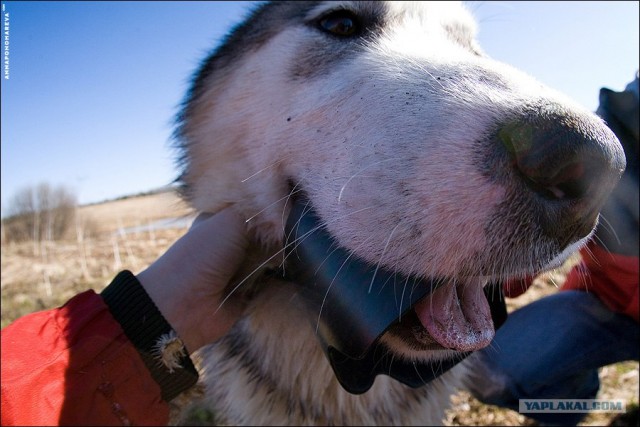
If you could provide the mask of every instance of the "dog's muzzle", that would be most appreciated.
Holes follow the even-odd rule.
[[[407,276],[365,263],[338,245],[321,223],[308,202],[302,198],[294,201],[286,226],[286,235],[284,277],[300,285],[300,295],[308,307],[317,336],[339,382],[345,390],[353,394],[360,394],[369,390],[378,374],[385,374],[413,388],[425,385],[453,367],[467,356],[470,352],[462,352],[449,359],[437,360],[430,363],[410,362],[396,357],[378,341],[380,336],[407,313],[418,301],[427,296],[446,281],[430,280]],[[484,291],[490,305],[492,318],[496,329],[505,321],[507,313],[500,286],[486,286]]]

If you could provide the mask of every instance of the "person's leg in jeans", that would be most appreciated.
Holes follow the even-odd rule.
[[[612,312],[590,293],[576,291],[562,291],[534,302],[510,314],[506,322],[497,332],[490,346],[473,354],[464,362],[470,372],[466,380],[466,388],[479,400],[486,403],[518,410],[519,399],[594,399],[599,387],[597,368],[625,360],[638,360],[639,326],[630,317]],[[544,423],[576,424],[587,415],[583,413],[573,414],[567,413],[551,414],[526,414]]]

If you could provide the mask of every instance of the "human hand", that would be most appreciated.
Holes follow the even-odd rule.
[[[202,214],[197,217],[189,231],[177,241],[157,260],[145,270],[137,275],[138,280],[168,322],[176,332],[190,353],[224,336],[240,316],[245,304],[238,296],[232,294],[227,300],[226,287],[243,260],[248,243],[244,221],[232,209],[228,208],[214,215]]]

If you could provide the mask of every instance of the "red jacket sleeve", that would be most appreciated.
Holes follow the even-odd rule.
[[[160,387],[151,376],[140,356],[110,313],[102,298],[90,290],[74,297],[62,307],[29,315],[19,319],[1,331],[1,425],[160,425],[168,423],[168,404],[162,400]]]
[[[638,257],[621,255],[609,252],[591,240],[581,252],[583,262],[572,269],[562,289],[567,290],[581,290],[593,293],[612,311],[625,314],[639,322],[639,286],[640,262]]]

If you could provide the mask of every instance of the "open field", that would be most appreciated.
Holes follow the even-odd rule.
[[[75,234],[66,240],[54,242],[9,244],[3,241],[1,262],[2,326],[27,313],[60,305],[76,293],[87,289],[102,290],[119,270],[128,269],[135,273],[139,272],[159,256],[186,231],[193,217],[189,208],[172,193],[167,192],[80,207]],[[535,425],[531,420],[516,412],[481,404],[466,393],[461,392],[452,397],[453,408],[447,413],[446,425]],[[602,384],[599,398],[625,400],[628,410],[638,406],[638,362],[626,362],[605,367],[600,372]],[[510,310],[558,290],[553,283],[562,284],[564,271],[559,271],[554,274],[539,278],[529,291],[518,298],[507,300]],[[635,420],[614,420],[616,414],[590,414],[582,425],[637,425],[637,411]],[[192,419],[193,423],[206,421],[208,417],[200,414],[199,419]]]
[[[76,293],[90,288],[100,292],[120,269],[129,269],[136,274],[158,257],[181,235],[186,231],[193,217],[189,208],[170,191],[156,194],[79,207],[77,215],[76,228],[69,239],[51,242],[2,243],[1,279],[2,299],[2,326],[17,317],[32,311],[59,305]],[[161,227],[156,226],[160,220],[165,220]]]

